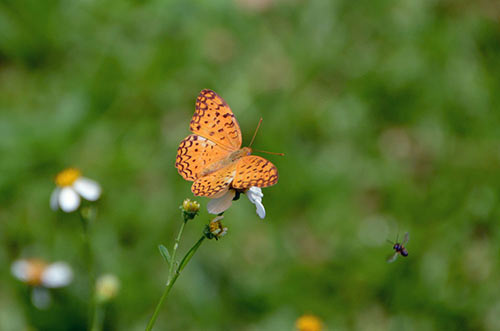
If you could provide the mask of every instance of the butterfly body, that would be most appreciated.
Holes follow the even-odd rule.
[[[251,155],[251,147],[241,147],[242,142],[241,131],[234,115],[225,101],[212,90],[202,90],[197,99],[195,113],[190,123],[190,128],[193,133],[184,139],[179,146],[176,159],[176,167],[180,175],[187,180],[194,181],[191,189],[196,196],[204,196],[213,198],[221,196],[231,188],[243,190],[248,189],[253,186],[262,187],[273,185],[278,182],[278,173],[276,167],[269,161],[259,156]]]
[[[209,174],[229,166],[243,157],[249,155],[251,155],[251,148],[247,147],[244,147],[239,150],[233,152],[225,158],[212,164],[208,166],[203,170],[200,172],[201,176],[205,176]]]

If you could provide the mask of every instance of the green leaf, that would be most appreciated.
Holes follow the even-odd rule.
[[[169,266],[172,262],[171,261],[171,257],[169,253],[167,248],[163,245],[161,243],[158,247],[160,253],[165,260],[168,264]]]

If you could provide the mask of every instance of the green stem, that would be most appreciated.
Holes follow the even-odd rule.
[[[104,320],[105,314],[105,307],[101,304],[96,304],[95,307],[94,319],[92,327],[92,331],[101,331],[103,327]]]
[[[175,241],[172,253],[171,261],[169,269],[168,276],[167,285],[171,282],[176,261],[176,253],[179,246],[180,241],[185,225],[188,221],[184,220],[181,225],[180,229]]]
[[[88,328],[89,330],[93,329],[94,324],[94,320],[95,306],[96,305],[95,298],[95,280],[94,259],[91,242],[89,230],[90,217],[85,215],[80,211],[81,220],[82,220],[84,240],[84,252],[85,256],[84,258],[88,273],[89,283],[89,296],[88,319]]]
[[[154,326],[160,310],[165,300],[180,274],[180,273],[188,263],[199,247],[205,238],[203,235],[190,249],[183,258],[180,263],[175,272],[171,277],[169,275],[169,280],[162,295],[148,324],[145,331],[151,331]],[[175,249],[172,258],[172,266],[174,263]],[[182,225],[181,229],[184,227]],[[177,237],[180,238],[180,236]]]

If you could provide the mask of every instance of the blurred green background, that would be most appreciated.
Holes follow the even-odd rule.
[[[0,330],[85,330],[87,272],[84,263],[81,225],[77,214],[54,213],[48,206],[55,174],[72,165],[103,186],[98,218],[91,229],[98,273],[114,273],[121,279],[121,293],[107,308],[105,330],[143,330],[163,290],[168,269],[157,250],[158,243],[171,247],[181,221],[178,207],[185,197],[192,197],[190,182],[183,181],[174,167],[177,145],[187,135],[196,97],[202,88],[212,88],[228,102],[240,123],[246,146],[260,117],[265,119],[253,147],[287,154],[283,157],[263,155],[277,165],[281,176],[278,185],[263,190],[267,217],[262,222],[245,196],[224,214],[229,233],[222,240],[205,242],[177,282],[157,322],[156,330],[292,330],[296,319],[307,312],[319,316],[329,330],[500,330],[500,233],[498,223],[500,215],[500,3],[495,0],[407,0],[353,1],[345,0],[125,1],[1,0],[0,5],[0,262]],[[41,257],[49,261],[64,260],[74,268],[75,280],[69,287],[59,290],[55,305],[43,312],[32,307],[27,296],[28,289],[10,274],[9,265],[19,257]],[[409,257],[388,265],[385,260],[393,248],[385,241],[405,232],[410,232]],[[201,197],[202,214],[186,227],[181,254],[197,239],[210,217],[206,210],[207,199]]]

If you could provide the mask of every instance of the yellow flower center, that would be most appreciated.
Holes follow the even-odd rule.
[[[195,201],[191,201],[190,199],[185,199],[182,206],[183,210],[189,213],[195,213],[199,211],[200,205],[199,203]]]
[[[58,173],[55,179],[55,181],[56,185],[60,187],[70,186],[81,176],[81,172],[77,169],[73,168],[68,168]]]
[[[26,281],[29,285],[36,286],[40,285],[41,283],[43,273],[47,267],[47,263],[41,260],[37,259],[29,259],[28,261],[27,259],[28,264],[27,275],[27,281]]]
[[[313,315],[302,315],[296,322],[296,330],[299,331],[321,331],[322,329],[322,324],[319,318]]]
[[[223,217],[224,216],[218,216],[211,221],[209,225],[209,229],[212,235],[216,237],[217,238],[219,238],[223,236],[227,233],[228,228],[224,226],[223,225],[220,221]]]

